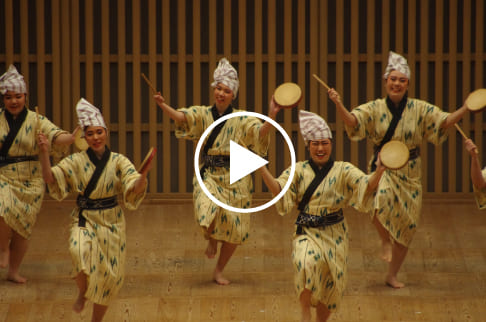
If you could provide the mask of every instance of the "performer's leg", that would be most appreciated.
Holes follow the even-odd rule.
[[[373,218],[373,223],[378,232],[379,235],[382,243],[382,252],[380,256],[382,260],[386,261],[387,262],[391,262],[392,260],[392,251],[393,245],[388,232],[379,221],[376,216],[376,212],[375,211],[375,215]]]
[[[301,292],[300,296],[301,314],[301,322],[310,322],[311,320],[311,305],[310,301],[311,295],[311,291],[307,289],[305,289]]]
[[[12,230],[12,237],[10,242],[9,257],[9,267],[7,276],[7,280],[17,283],[24,283],[28,280],[19,274],[20,265],[23,259],[28,247],[28,240],[23,237],[16,232]]]
[[[87,288],[87,275],[82,272],[81,272],[75,277],[75,281],[78,288],[79,294],[78,292],[78,297],[73,305],[73,309],[76,313],[80,313],[84,308],[84,307],[86,300],[85,295]]]
[[[215,222],[214,224],[214,219],[213,221],[209,227],[208,226],[207,232],[208,240],[208,244],[205,253],[208,258],[211,259],[215,257],[217,252],[217,247],[218,241],[212,238],[211,239],[211,234],[214,228]]]
[[[398,273],[402,264],[403,263],[408,251],[408,247],[404,246],[397,242],[393,243],[393,253],[392,260],[389,265],[388,273],[386,279],[386,284],[394,288],[401,288],[406,285],[403,283],[398,281],[397,276]]]
[[[327,321],[331,314],[331,313],[327,307],[323,303],[319,303],[316,308],[316,322],[323,322]]]
[[[11,228],[6,224],[3,218],[4,217],[0,217],[0,268],[5,268],[8,266],[9,262],[9,244],[12,232]]]
[[[213,275],[215,282],[221,285],[226,285],[230,283],[230,281],[223,277],[223,271],[230,258],[231,258],[236,249],[238,245],[226,242],[222,242],[222,245],[220,251],[220,255],[216,266]]]
[[[93,311],[92,322],[101,322],[108,308],[108,306],[98,304],[94,303],[93,306]]]

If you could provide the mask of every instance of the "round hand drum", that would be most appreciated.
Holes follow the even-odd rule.
[[[155,157],[157,149],[153,147],[151,147],[145,158],[140,166],[138,170],[139,173],[142,173],[148,165],[153,158]]]
[[[473,112],[477,112],[481,111],[485,106],[486,108],[486,89],[482,88],[483,89],[478,89],[469,94],[465,102],[467,106],[468,109]]]
[[[274,93],[274,99],[275,103],[284,108],[292,108],[297,106],[300,101],[302,97],[302,93],[301,89],[297,84],[290,82],[286,82],[277,87]]]
[[[83,151],[88,149],[88,144],[84,137],[82,137],[84,131],[81,129],[77,131],[75,135],[75,145],[78,150]]]
[[[396,170],[401,168],[406,165],[409,159],[409,150],[405,144],[399,141],[388,141],[382,148],[380,152],[380,158],[383,165],[389,169]]]

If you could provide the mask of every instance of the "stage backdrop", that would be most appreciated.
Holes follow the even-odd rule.
[[[220,57],[227,57],[239,71],[241,85],[235,105],[246,110],[266,114],[273,91],[281,82],[292,81],[301,85],[304,95],[299,107],[318,113],[327,120],[334,132],[334,157],[338,160],[348,160],[364,169],[373,149],[364,141],[350,143],[343,129],[343,121],[336,117],[335,106],[327,97],[327,91],[311,75],[315,73],[340,92],[345,105],[349,108],[384,95],[382,76],[390,49],[405,55],[411,67],[410,96],[426,100],[448,111],[456,110],[472,90],[486,86],[486,7],[483,0],[394,0],[239,0],[0,0],[0,74],[13,62],[25,77],[29,90],[29,107],[38,106],[40,111],[64,129],[73,130],[77,123],[75,104],[82,96],[101,108],[110,130],[110,143],[112,150],[124,153],[138,166],[151,145],[158,147],[157,166],[150,172],[150,192],[162,196],[191,193],[192,189],[194,143],[175,139],[174,124],[154,103],[151,91],[141,77],[143,72],[173,107],[212,104],[212,73]],[[425,193],[470,193],[469,159],[464,150],[461,137],[452,128],[448,141],[439,148],[425,143],[422,147]],[[484,113],[467,116],[460,125],[477,143],[485,164],[486,146]],[[293,139],[298,160],[306,158],[304,143],[298,133],[297,109],[282,112],[278,120]],[[275,133],[272,137],[269,158],[271,171],[276,175],[289,165],[289,153],[280,136]],[[257,193],[267,191],[258,175],[254,186]]]

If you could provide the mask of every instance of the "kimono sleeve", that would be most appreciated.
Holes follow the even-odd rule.
[[[422,119],[424,123],[422,127],[423,129],[423,137],[427,139],[430,142],[437,145],[443,142],[447,139],[448,133],[445,128],[440,128],[445,121],[450,113],[444,112],[438,107],[423,101],[417,101],[420,106],[421,113],[421,117],[418,122]]]
[[[270,135],[267,134],[263,137],[260,136],[260,130],[263,124],[258,118],[245,116],[241,118],[243,129],[242,140],[245,144],[248,147],[254,152],[261,156],[265,157],[267,154],[270,141]]]
[[[291,212],[295,205],[298,199],[298,178],[302,176],[302,172],[301,174],[300,171],[297,171],[297,166],[294,175],[293,179],[289,188],[282,198],[276,202],[275,206],[278,213],[282,216],[287,214]],[[283,188],[287,182],[290,176],[290,171],[291,167],[289,167],[281,174],[277,180],[281,188]]]
[[[69,145],[64,145],[52,144],[58,136],[62,134],[68,134],[70,133],[61,129],[50,121],[50,120],[43,116],[39,114],[40,129],[46,136],[51,144],[51,151],[54,155],[59,156],[61,155],[64,156],[66,155],[69,149]]]
[[[187,122],[175,122],[176,127],[175,134],[177,138],[182,138],[192,140],[198,140],[204,131],[212,122],[212,118],[211,111],[210,107],[202,106],[194,106],[190,107],[177,109],[184,113],[186,117]]]
[[[473,184],[473,189],[474,195],[478,208],[482,210],[485,209],[486,209],[486,187],[481,189],[480,188],[476,188]],[[486,169],[485,167],[482,171],[482,175],[486,180]]]
[[[141,174],[137,172],[133,164],[127,157],[121,156],[119,160],[117,165],[118,169],[117,173],[119,173],[122,186],[123,199],[124,203],[127,208],[132,210],[137,209],[140,204],[143,200],[146,194],[146,186],[143,192],[137,194],[133,190],[135,183],[141,176]]]
[[[348,204],[357,210],[361,212],[368,212],[372,210],[373,206],[373,202],[376,191],[367,191],[369,179],[371,175],[367,175],[360,170],[351,163],[345,162],[344,165],[344,180],[346,184],[346,188],[348,200]]]
[[[375,133],[375,124],[376,120],[373,114],[373,110],[379,102],[375,101],[371,101],[355,108],[350,112],[357,118],[357,126],[353,127],[345,125],[345,129],[347,133],[349,138],[354,141],[357,141],[370,136]]]
[[[85,171],[78,171],[78,167],[77,164],[80,164],[80,159],[77,158],[78,154],[73,154],[63,159],[55,166],[51,168],[55,180],[53,183],[47,184],[49,195],[53,198],[57,200],[61,200],[65,198],[70,194],[75,192],[84,190],[80,178],[78,177],[78,173],[85,173]]]

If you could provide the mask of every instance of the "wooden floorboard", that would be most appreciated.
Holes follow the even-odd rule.
[[[205,242],[193,218],[192,202],[183,200],[179,203],[146,200],[137,211],[126,211],[128,247],[125,284],[109,308],[104,321],[299,321],[300,311],[293,287],[293,277],[290,259],[293,223],[296,214],[280,217],[272,208],[252,216],[252,231],[248,243],[238,248],[226,270],[226,275],[233,283],[228,286],[218,286],[210,280],[215,261],[204,257]],[[408,286],[400,290],[394,290],[384,285],[385,264],[376,256],[380,243],[367,215],[348,209],[344,212],[349,223],[351,236],[348,271],[348,282],[340,310],[332,316],[331,321],[486,321],[486,213],[477,209],[471,196],[465,199],[425,199],[421,222],[399,277]],[[35,228],[21,271],[29,280],[24,286],[5,281],[5,269],[0,270],[0,321],[89,321],[92,307],[89,303],[80,315],[70,309],[78,291],[70,277],[71,262],[67,247],[69,215],[74,201],[59,202],[46,200]]]

